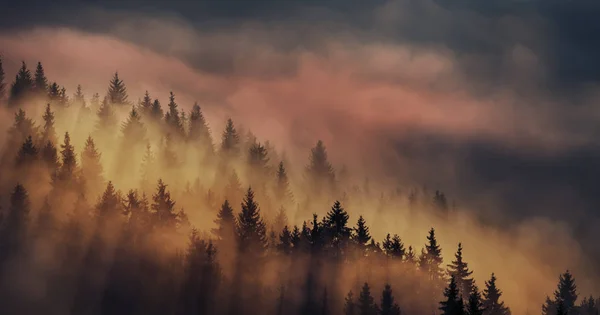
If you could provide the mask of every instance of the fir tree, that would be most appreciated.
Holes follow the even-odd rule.
[[[42,149],[40,154],[42,160],[49,169],[51,174],[54,175],[57,170],[59,169],[60,165],[60,161],[59,161],[57,149],[51,141],[47,141],[45,145]]]
[[[170,131],[176,134],[180,135],[184,135],[184,129],[183,125],[178,108],[178,106],[175,100],[175,95],[170,91],[169,101],[168,105],[169,109],[165,116],[165,121],[166,125],[170,127]]]
[[[51,109],[50,105],[48,102],[43,116],[44,124],[42,132],[42,139],[43,143],[50,141],[53,143],[57,143],[57,135],[55,129],[55,118],[54,113]]]
[[[329,161],[327,152],[323,143],[320,139],[314,148],[311,149],[311,153],[309,157],[309,164],[307,168],[307,174],[315,193],[321,193],[323,188],[331,188],[335,180],[334,170]]]
[[[142,115],[150,115],[152,110],[152,100],[148,91],[146,89],[144,96],[144,97],[140,104]]]
[[[71,183],[75,179],[75,175],[77,167],[77,164],[74,147],[71,143],[70,137],[68,132],[66,132],[64,137],[64,141],[61,147],[61,151],[60,151],[62,163],[58,175],[58,179],[64,183]]]
[[[6,90],[5,73],[4,73],[2,56],[0,54],[0,104],[3,102],[6,96]]]
[[[360,216],[357,222],[357,227],[356,225],[354,239],[357,244],[361,247],[363,247],[367,245],[367,244],[371,239],[370,232],[369,234],[369,229],[366,224],[366,222],[362,216]]]
[[[121,130],[123,134],[124,142],[127,148],[143,143],[145,141],[146,133],[146,129],[144,125],[141,120],[141,117],[135,107],[132,108],[126,121],[122,125]]]
[[[101,222],[112,219],[116,218],[120,215],[123,214],[124,210],[122,207],[122,200],[120,195],[115,189],[114,185],[109,181],[103,193],[95,207],[96,212],[96,216]]]
[[[365,282],[363,286],[358,299],[357,304],[358,315],[376,315],[378,312],[378,308],[374,301],[373,297],[371,296],[369,284]]]
[[[484,311],[484,315],[510,315],[510,309],[503,304],[505,303],[500,300],[502,293],[496,286],[496,276],[492,273],[490,280],[485,282],[486,288],[483,293],[483,299],[482,304]]]
[[[117,120],[116,115],[108,98],[104,98],[97,112],[97,117],[96,130],[102,132],[106,133],[110,133],[116,129],[118,121]]]
[[[38,156],[38,151],[34,144],[31,135],[25,141],[21,147],[18,153],[16,160],[16,166],[31,166],[31,164],[37,160]]]
[[[119,79],[118,72],[115,72],[114,76],[110,82],[108,91],[107,95],[109,103],[114,105],[124,106],[128,105],[128,99],[127,90],[123,81]]]
[[[438,244],[435,234],[435,229],[431,228],[427,237],[428,242],[425,247],[426,251],[426,258],[424,267],[427,273],[429,280],[434,281],[438,281],[443,280],[443,269],[440,267],[443,261],[441,252],[441,248]]]
[[[242,203],[242,210],[237,219],[237,231],[239,243],[238,245],[242,252],[255,254],[260,256],[264,251],[267,246],[267,239],[265,223],[263,221],[260,215],[259,205],[254,201],[254,193],[251,188],[249,188]]]
[[[155,121],[159,121],[163,116],[164,115],[163,112],[161,105],[158,99],[155,99],[152,105],[150,112],[150,117]]]
[[[470,278],[473,272],[468,269],[468,264],[463,261],[462,252],[462,244],[459,242],[457,251],[455,255],[455,259],[452,263],[447,266],[449,275],[454,277],[459,290],[459,294],[463,296],[466,299],[468,295],[472,290],[473,284],[473,278]]]
[[[561,301],[563,302],[564,311],[568,314],[575,305],[578,297],[577,290],[577,286],[575,285],[575,281],[571,273],[567,270],[565,273],[560,275],[559,280],[558,287],[554,294],[554,298],[556,302]]]
[[[171,200],[171,195],[169,191],[167,191],[167,186],[160,178],[157,185],[156,193],[152,196],[153,202],[151,208],[153,211],[156,221],[156,226],[174,230],[177,223],[177,214],[175,211],[175,201]]]
[[[0,255],[2,255],[0,262],[3,262],[6,258],[16,254],[25,240],[27,229],[29,223],[30,203],[28,193],[24,186],[17,184],[12,193],[10,199],[10,207],[2,229],[0,239],[2,248],[0,251]]]
[[[288,176],[282,160],[278,166],[276,175],[277,181],[275,191],[275,195],[276,199],[280,204],[285,205],[290,205],[293,201],[293,195],[291,191]]]
[[[206,150],[213,151],[213,146],[209,127],[199,105],[195,103],[190,114],[189,125],[188,139],[193,142],[198,142]]]
[[[395,234],[392,238],[389,233],[387,235],[382,245],[384,252],[390,257],[401,260],[405,257],[405,250],[404,245],[401,240],[399,236]]]
[[[409,246],[405,258],[405,262],[411,265],[416,265],[416,256],[413,250],[413,246]]]
[[[220,241],[224,243],[228,246],[231,246],[235,240],[236,232],[236,223],[234,213],[228,201],[229,200],[225,200],[220,209],[217,215],[217,219],[215,221],[217,228],[213,229],[212,232]]]
[[[288,255],[290,254],[293,248],[293,235],[288,228],[287,224],[282,230],[281,234],[279,236],[279,244],[277,245],[277,249],[282,253]]]
[[[36,68],[35,76],[34,74],[33,91],[39,96],[46,96],[48,92],[48,81],[45,75],[45,73],[42,65],[39,61]]]
[[[459,290],[456,282],[454,276],[452,276],[448,287],[444,290],[444,294],[445,300],[441,302],[440,310],[442,311],[442,315],[460,315],[464,314],[464,311],[461,297],[459,294]]]
[[[466,314],[469,315],[483,315],[482,300],[481,294],[478,289],[477,286],[473,285],[471,293],[469,294],[467,307],[466,308]]]
[[[86,141],[83,150],[81,154],[81,167],[82,175],[86,185],[88,192],[94,193],[99,191],[104,184],[103,175],[103,168],[100,160],[101,158],[101,154],[98,150],[93,139],[90,135]]]
[[[240,141],[239,136],[232,120],[228,118],[225,129],[222,135],[221,148],[221,153],[225,154],[225,158],[230,158],[238,155],[240,148]]]
[[[259,143],[255,143],[250,147],[248,157],[248,162],[251,172],[250,177],[253,178],[259,177],[265,174],[268,170],[268,161],[269,163],[268,153],[265,147]]]
[[[82,90],[82,87],[79,83],[76,88],[76,91],[74,95],[73,94],[73,99],[76,104],[81,107],[85,107],[85,97]]]
[[[595,300],[591,295],[590,297],[586,298],[583,299],[580,307],[581,315],[597,315],[599,314],[599,310]]]
[[[15,80],[11,86],[10,96],[10,100],[9,105],[14,106],[20,105],[24,97],[29,96],[33,89],[33,80],[31,74],[23,60],[22,65],[17,74]]]
[[[344,311],[344,315],[358,315],[357,308],[352,291],[350,291],[345,298]]]
[[[380,311],[379,315],[399,315],[401,314],[400,309],[397,303],[395,303],[390,284],[386,284],[384,289],[382,293]]]

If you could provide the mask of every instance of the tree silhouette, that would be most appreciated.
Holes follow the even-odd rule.
[[[156,226],[170,230],[175,230],[177,222],[177,214],[175,211],[175,201],[171,200],[171,195],[169,191],[167,191],[167,186],[160,178],[157,185],[156,192],[152,197],[153,201],[151,207],[155,217],[155,222]]]
[[[145,142],[146,133],[146,129],[144,125],[141,120],[141,117],[136,108],[133,106],[126,121],[122,125],[121,130],[123,134],[124,142],[129,149],[132,146],[138,145]]]
[[[371,239],[370,232],[369,234],[369,229],[366,224],[366,222],[362,216],[360,216],[357,222],[357,225],[355,229],[354,241],[361,247],[363,247],[367,245],[367,244]]]
[[[323,188],[331,189],[335,179],[334,171],[329,161],[327,152],[323,143],[320,139],[314,148],[312,148],[309,158],[309,164],[306,171],[314,193],[321,193]]]
[[[62,163],[57,175],[57,179],[61,184],[66,185],[71,185],[75,184],[77,164],[74,147],[71,143],[70,137],[68,132],[66,132],[64,137],[64,141],[61,147],[61,151],[60,151]]]
[[[128,105],[128,99],[127,90],[123,81],[119,79],[118,72],[116,72],[110,82],[107,95],[108,101],[111,104],[119,105],[120,106],[124,106]]]
[[[106,187],[95,208],[96,216],[100,221],[104,221],[113,219],[123,214],[124,210],[122,206],[122,199],[119,193],[115,189],[113,183],[109,181]]]
[[[390,285],[386,284],[384,289],[382,293],[380,311],[379,315],[401,315],[400,308],[396,302],[395,304],[394,298],[392,294],[392,290]]]
[[[390,236],[389,232],[382,244],[383,249],[386,254],[390,257],[401,260],[405,257],[405,250],[404,245],[401,240],[399,236],[395,234],[392,238]]]
[[[183,136],[185,132],[184,130],[183,123],[181,119],[177,104],[175,101],[175,95],[170,91],[169,101],[168,105],[169,109],[165,115],[165,124],[169,127],[171,132],[178,135]]]
[[[45,145],[41,150],[40,154],[42,160],[48,168],[50,172],[50,174],[54,176],[58,170],[60,166],[60,161],[59,161],[57,149],[51,141],[47,141]]]
[[[43,143],[50,141],[53,143],[57,143],[57,135],[55,129],[55,118],[54,113],[51,109],[50,104],[48,103],[45,110],[43,117],[44,123],[42,133],[42,139]]]
[[[33,88],[34,93],[38,96],[42,96],[44,97],[47,95],[48,91],[48,81],[45,75],[45,73],[42,65],[41,62],[38,62],[35,73],[34,77]]]
[[[86,141],[83,150],[81,154],[81,167],[82,175],[86,185],[88,192],[94,193],[99,191],[104,185],[103,173],[103,169],[101,161],[101,154],[98,150],[93,139],[90,135]]]
[[[281,235],[280,233],[279,238],[279,244],[277,245],[277,249],[282,253],[288,255],[292,252],[293,246],[293,236],[289,229],[287,225],[282,229]]]
[[[483,315],[483,308],[481,299],[481,294],[478,289],[477,286],[473,285],[471,293],[469,294],[467,307],[466,308],[466,314],[469,315]]]
[[[560,275],[557,289],[554,294],[555,301],[562,301],[565,313],[569,313],[571,309],[575,306],[578,297],[577,290],[577,286],[575,285],[575,281],[571,273],[567,270],[566,272]]]
[[[117,120],[116,115],[108,98],[104,98],[97,112],[97,117],[96,130],[103,133],[110,133],[111,131],[116,129],[118,121]]]
[[[349,215],[344,209],[339,201],[335,201],[331,209],[324,218],[324,227],[326,235],[333,247],[337,255],[341,254],[341,253],[347,245],[351,237],[351,229],[348,225]]]
[[[242,210],[237,219],[237,231],[239,243],[239,247],[243,253],[252,253],[261,256],[267,246],[266,227],[260,215],[260,210],[258,205],[254,199],[254,194],[253,189],[249,188],[242,203]]]
[[[448,287],[444,291],[444,296],[446,299],[440,303],[440,310],[442,311],[442,315],[460,315],[464,314],[463,304],[462,303],[462,299],[459,294],[459,290],[454,276],[451,276],[450,282]]]
[[[140,104],[142,115],[151,115],[152,107],[152,100],[148,91],[146,90],[142,101]]]
[[[20,184],[17,184],[12,192],[10,199],[10,207],[2,229],[0,230],[1,234],[0,240],[2,248],[0,251],[0,255],[2,255],[0,262],[4,262],[8,258],[16,254],[25,240],[25,238],[29,222],[30,208],[30,202],[28,193],[24,186]]]
[[[31,135],[25,141],[21,147],[18,153],[16,160],[16,166],[31,166],[33,162],[35,162],[38,158],[38,151],[34,144]]]
[[[11,85],[9,105],[14,106],[20,105],[25,97],[30,95],[33,90],[33,85],[34,83],[30,72],[27,68],[26,64],[23,60],[22,65],[17,74],[15,80]]]
[[[486,288],[483,293],[483,298],[482,304],[484,311],[484,315],[510,315],[510,309],[503,304],[505,303],[500,300],[502,293],[496,286],[496,276],[492,273],[490,280],[485,282]]]
[[[239,136],[232,120],[228,118],[225,129],[222,135],[221,146],[221,152],[225,155],[224,158],[230,158],[235,157],[239,154],[240,146],[240,141]]]
[[[358,315],[376,315],[378,312],[378,308],[374,301],[373,297],[371,296],[369,284],[365,282],[361,290],[357,303]]]
[[[190,114],[189,125],[188,138],[190,141],[199,143],[205,150],[213,151],[213,146],[210,131],[208,124],[203,114],[199,105],[195,103]]]
[[[277,201],[282,205],[289,205],[294,201],[293,194],[291,191],[288,176],[282,160],[278,165],[278,168],[276,174],[276,181],[277,179],[275,190],[275,196]]]
[[[225,200],[220,209],[217,215],[215,222],[217,224],[217,228],[213,229],[212,232],[222,243],[231,245],[231,242],[235,242],[236,232],[236,223],[234,213],[228,201],[229,200]]]
[[[344,311],[344,315],[358,315],[357,308],[352,291],[349,291],[349,292],[345,298]]]
[[[468,264],[463,261],[462,252],[462,244],[459,242],[457,251],[455,255],[455,260],[453,260],[451,264],[448,265],[448,274],[454,277],[459,290],[459,294],[466,299],[469,294],[472,290],[473,284],[473,278],[470,278],[473,272],[468,269]]]
[[[155,99],[152,105],[150,112],[150,116],[152,119],[153,120],[157,122],[163,117],[163,110],[160,103],[158,99]]]

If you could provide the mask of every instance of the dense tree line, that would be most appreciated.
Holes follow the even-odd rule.
[[[360,204],[360,199],[373,193],[368,180],[361,186],[348,184],[343,171],[337,172],[329,160],[324,142],[317,141],[294,187],[285,155],[228,120],[217,144],[199,104],[194,104],[189,114],[182,110],[171,91],[167,110],[148,92],[136,103],[130,101],[124,81],[115,72],[103,100],[95,93],[88,102],[80,85],[70,98],[65,88],[47,79],[41,62],[32,75],[24,61],[8,90],[0,58],[0,101],[15,113],[0,160],[2,204],[0,227],[0,300],[6,314],[312,314],[382,315],[427,314],[509,315],[494,273],[489,276],[480,290],[464,257],[462,243],[458,244],[453,258],[446,267],[434,227],[429,230],[421,251],[404,243],[400,235],[388,234],[379,241],[374,238],[363,215],[352,218],[344,206]],[[590,296],[579,301],[574,276],[568,271],[560,276],[556,292],[541,307],[542,314],[598,315],[598,301]],[[425,187],[403,194],[389,191],[381,203],[404,203],[413,210],[424,208],[446,218],[451,212],[446,196],[438,190],[431,194]],[[66,120],[77,117],[65,133],[59,133],[55,123]],[[40,124],[26,113],[37,104],[41,104]],[[190,170],[215,173],[190,178]],[[79,135],[81,146],[77,150],[73,135]],[[127,112],[126,120],[119,122],[119,112]],[[107,163],[106,152],[111,153],[113,163]]]

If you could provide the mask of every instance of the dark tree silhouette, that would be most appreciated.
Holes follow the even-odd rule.
[[[169,101],[168,105],[169,109],[165,115],[165,121],[166,125],[170,128],[170,132],[180,136],[183,136],[185,132],[183,123],[178,109],[178,105],[175,101],[175,95],[170,91]]]
[[[240,139],[236,129],[232,120],[233,119],[228,119],[226,125],[225,129],[222,135],[221,146],[221,152],[225,155],[224,158],[230,158],[235,157],[239,154],[240,146]]]
[[[57,149],[51,141],[47,141],[43,148],[42,148],[40,153],[41,159],[45,164],[49,168],[50,174],[54,176],[58,170],[60,166],[60,161],[59,161]]]
[[[451,276],[450,282],[448,287],[444,290],[444,294],[445,300],[440,303],[440,310],[442,311],[442,315],[460,315],[464,314],[464,309],[461,296],[460,296],[457,284],[454,276]]]
[[[344,315],[358,315],[358,311],[354,298],[352,291],[350,291],[345,298],[344,311]]]
[[[133,146],[139,145],[145,142],[146,133],[146,129],[144,125],[141,120],[141,117],[136,108],[133,106],[126,121],[122,125],[121,130],[123,134],[123,137],[126,148]]]
[[[167,229],[172,231],[175,230],[177,222],[177,214],[175,211],[175,201],[171,200],[171,195],[169,191],[167,191],[167,186],[160,178],[157,185],[156,192],[152,197],[153,201],[151,208],[155,217],[155,222],[156,226]]]
[[[354,239],[354,241],[361,247],[362,247],[366,246],[369,241],[371,240],[371,236],[369,232],[369,228],[367,227],[366,222],[362,216],[359,216],[355,230]]]
[[[44,123],[42,131],[42,135],[41,139],[45,144],[48,140],[55,144],[57,141],[57,135],[55,129],[55,117],[54,113],[51,109],[50,104],[48,103],[45,110],[43,117]]]
[[[199,105],[195,103],[190,114],[189,124],[188,139],[193,142],[196,142],[200,144],[204,150],[213,151],[213,145],[209,127],[207,122],[203,114]]]
[[[358,315],[376,315],[378,312],[378,308],[371,294],[370,289],[368,283],[364,283],[357,301],[357,305]]]
[[[31,166],[38,158],[38,151],[34,144],[31,136],[29,136],[22,145],[17,155],[16,162],[16,166]]]
[[[77,162],[75,154],[75,150],[71,142],[70,137],[68,132],[66,132],[64,137],[64,141],[61,147],[61,151],[60,151],[62,163],[57,175],[56,179],[63,185],[75,185],[77,166]]]
[[[502,293],[496,286],[496,276],[492,273],[490,280],[485,282],[486,288],[483,292],[483,299],[482,304],[484,311],[484,315],[510,315],[510,311],[508,307],[505,306],[503,301],[499,301]]]
[[[279,244],[277,245],[277,249],[282,253],[288,255],[292,252],[293,246],[293,236],[289,229],[287,225],[282,229],[281,235],[280,233],[279,238]]]
[[[352,229],[348,225],[349,215],[344,209],[339,201],[335,201],[331,209],[324,218],[325,235],[334,249],[336,255],[341,254],[350,241]]]
[[[215,222],[217,224],[217,228],[213,229],[212,232],[218,239],[221,242],[230,246],[235,241],[236,233],[236,223],[234,213],[228,201],[229,200],[225,200],[220,209],[217,215]]]
[[[325,147],[322,141],[320,139],[314,148],[312,148],[309,158],[309,164],[306,171],[309,180],[314,193],[322,193],[324,188],[329,189],[333,188],[333,185],[335,181],[335,176],[333,168],[328,159],[328,155]]]
[[[121,195],[115,189],[114,185],[109,181],[103,193],[95,207],[96,213],[96,217],[101,221],[111,220],[116,218],[124,213],[123,205]]]
[[[107,95],[108,101],[112,104],[120,106],[128,106],[128,99],[127,90],[123,81],[119,77],[116,71],[113,77],[110,82]]]
[[[37,96],[41,96],[45,97],[47,95],[48,91],[48,81],[45,74],[44,69],[41,63],[42,62],[38,62],[35,73],[34,78],[33,86],[33,90],[36,95]]]
[[[466,307],[466,314],[469,315],[483,315],[483,310],[481,293],[480,293],[478,287],[473,284],[471,293],[469,295],[468,299],[468,303]]]
[[[148,91],[146,89],[144,96],[144,97],[140,104],[140,109],[142,113],[142,115],[151,115],[152,107],[152,100]]]
[[[23,60],[22,65],[17,74],[14,81],[11,86],[10,95],[9,105],[14,106],[22,105],[24,98],[32,94],[33,88],[34,83],[32,78],[31,73],[28,69],[25,62]]]
[[[380,315],[400,315],[401,313],[400,308],[397,303],[395,303],[390,284],[386,284],[384,289],[382,293],[380,308]]]
[[[468,268],[468,264],[463,261],[462,252],[462,244],[459,242],[457,251],[455,255],[455,260],[453,260],[451,264],[448,265],[448,274],[454,277],[459,290],[459,295],[466,299],[472,290],[473,286],[473,278],[471,278],[472,272]]]
[[[254,194],[253,189],[249,188],[242,204],[242,210],[237,219],[237,231],[239,243],[239,247],[242,253],[251,253],[254,255],[262,256],[267,245],[266,227],[260,215],[260,210],[258,205],[254,199]]]
[[[162,107],[158,99],[155,99],[152,105],[150,112],[150,117],[151,117],[153,121],[158,122],[164,116]]]
[[[390,236],[389,232],[382,244],[383,250],[388,256],[397,259],[402,260],[405,255],[405,250],[404,245],[401,240],[399,236],[395,234],[392,238]]]

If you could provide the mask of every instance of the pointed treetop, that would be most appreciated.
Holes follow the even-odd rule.
[[[107,96],[108,96],[108,100],[111,104],[122,105],[128,105],[128,99],[127,90],[123,81],[119,77],[118,72],[116,72],[110,82],[108,91]]]

